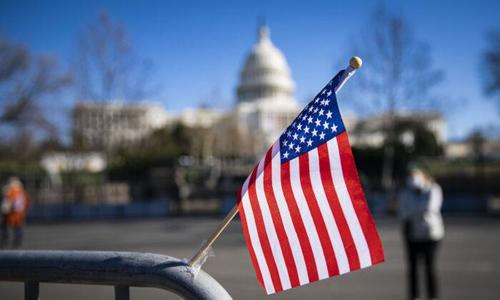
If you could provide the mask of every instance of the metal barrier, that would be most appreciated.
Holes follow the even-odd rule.
[[[189,266],[184,262],[175,258],[158,254],[126,252],[88,251],[7,251],[0,251],[0,281],[22,281],[25,285],[25,300],[39,299],[39,283],[67,283],[105,285],[113,285],[115,290],[115,300],[129,300],[129,287],[149,287],[158,288],[170,291],[186,299],[232,299],[227,291],[214,279],[202,270],[194,276]]]

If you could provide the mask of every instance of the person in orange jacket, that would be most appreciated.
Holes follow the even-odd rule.
[[[13,247],[17,248],[21,246],[23,234],[23,229],[25,222],[26,215],[30,202],[30,198],[24,189],[20,180],[16,177],[10,177],[7,184],[3,189],[3,198],[1,206],[2,217],[1,226],[1,244],[2,248],[7,247],[9,243],[9,231],[12,229],[14,233]]]

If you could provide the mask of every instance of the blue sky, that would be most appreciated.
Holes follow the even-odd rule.
[[[233,103],[236,84],[246,54],[255,40],[257,17],[263,16],[270,27],[273,41],[286,55],[297,87],[296,98],[303,103],[332,76],[341,62],[347,62],[349,39],[363,28],[375,1],[111,1],[16,1],[0,0],[0,34],[26,45],[36,53],[51,54],[60,58],[63,63],[70,61],[74,51],[78,32],[104,10],[127,27],[137,51],[143,56],[152,59],[155,64],[157,82],[162,84],[162,91],[155,101],[163,102],[169,111],[208,102],[213,94],[218,100],[210,104],[228,109]],[[436,90],[438,94],[455,100],[459,104],[446,111],[450,138],[462,137],[473,128],[499,122],[500,112],[481,92],[480,55],[486,46],[485,33],[494,28],[500,28],[500,1],[385,1],[387,7],[406,16],[415,31],[417,38],[430,44],[435,66],[445,71],[446,79]],[[64,101],[71,102],[71,95],[66,95]],[[356,87],[354,78],[350,84]]]

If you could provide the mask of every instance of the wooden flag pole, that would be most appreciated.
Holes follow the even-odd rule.
[[[212,234],[209,238],[195,254],[187,263],[192,267],[199,266],[201,260],[205,258],[209,250],[212,245],[218,238],[238,213],[238,204],[236,204],[226,216],[222,222]],[[350,59],[349,66],[346,70],[347,71],[339,85],[339,89],[352,75],[355,70],[359,69],[362,65],[362,60],[358,56],[354,56]]]
[[[187,263],[192,267],[198,265],[200,260],[204,258],[208,252],[211,246],[217,239],[226,228],[238,212],[238,204],[236,204],[226,216],[222,222],[212,234],[209,238],[196,253]]]

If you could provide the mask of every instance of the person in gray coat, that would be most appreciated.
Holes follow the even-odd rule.
[[[441,187],[435,181],[424,168],[413,164],[409,169],[409,173],[406,185],[400,196],[399,211],[399,216],[403,225],[403,233],[406,249],[408,265],[408,269],[409,299],[419,299],[418,282],[418,268],[421,262],[424,264],[427,290],[427,295],[429,299],[438,299],[439,295],[436,268],[436,254],[439,243],[444,238],[444,228],[441,213],[441,209],[443,198]]]

